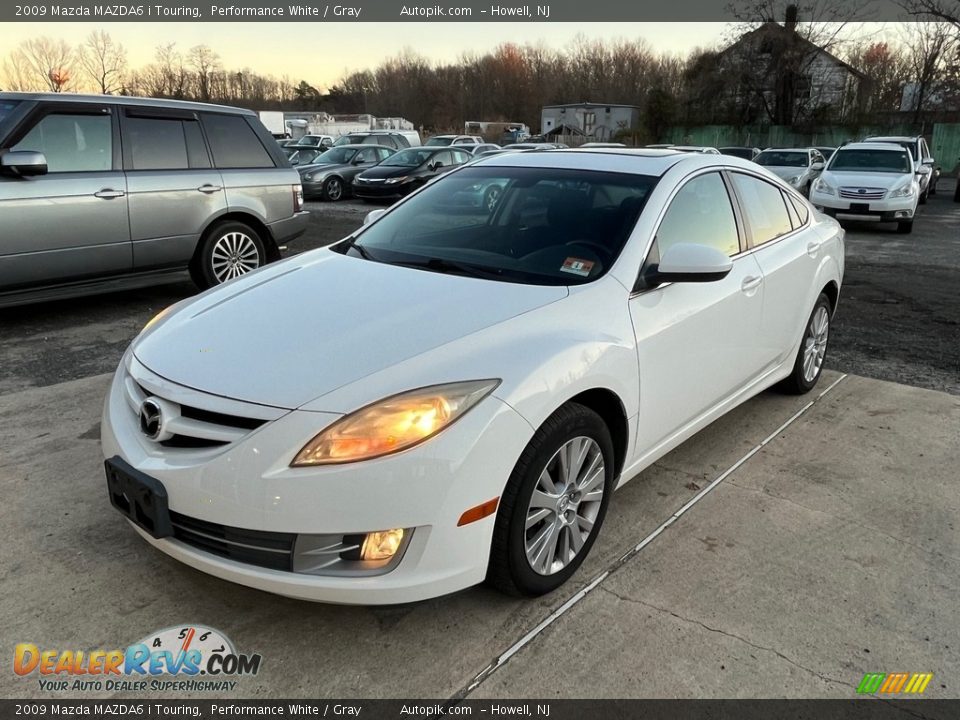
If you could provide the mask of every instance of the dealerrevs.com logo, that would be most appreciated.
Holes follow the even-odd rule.
[[[238,684],[237,677],[258,674],[262,659],[261,654],[239,654],[229,639],[217,630],[197,625],[181,625],[160,630],[123,649],[86,651],[43,649],[32,643],[20,643],[15,646],[13,668],[17,676],[36,677],[41,691],[98,691],[119,692],[142,691],[178,692],[193,691],[233,691]]]

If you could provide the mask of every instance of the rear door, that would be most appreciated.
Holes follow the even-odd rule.
[[[139,269],[184,266],[189,262],[197,246],[202,232],[212,218],[226,210],[226,198],[220,174],[213,168],[198,117],[195,112],[135,107],[126,107],[122,114],[123,157],[129,195],[130,221],[134,268]]]
[[[106,104],[57,102],[40,104],[23,125],[6,141],[4,149],[42,152],[47,159],[48,174],[28,178],[0,178],[0,291],[29,286],[52,284],[126,272],[132,267],[125,178],[121,169],[119,134],[115,107]]]
[[[761,350],[765,368],[772,368],[793,357],[801,331],[812,309],[806,305],[822,254],[822,238],[810,228],[809,211],[806,204],[772,183],[758,177],[738,172],[730,172],[732,184],[742,209],[749,246],[763,274],[764,290],[760,338]]]

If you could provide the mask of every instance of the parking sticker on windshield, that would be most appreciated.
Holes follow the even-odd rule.
[[[573,257],[567,257],[559,271],[574,274],[585,277],[589,276],[595,262]]]

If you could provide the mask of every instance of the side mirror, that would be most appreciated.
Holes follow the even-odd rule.
[[[644,279],[648,287],[673,282],[712,282],[721,280],[729,274],[733,265],[732,260],[727,255],[712,247],[689,243],[679,243],[668,248],[664,253],[659,264],[650,268],[645,274]]]
[[[435,171],[443,168],[444,167],[443,163],[438,161],[430,165],[429,168],[431,171]]]
[[[363,221],[363,226],[369,225],[381,217],[385,213],[387,212],[387,208],[381,208],[373,210],[366,215]]]
[[[43,175],[49,171],[44,153],[32,151],[11,151],[0,155],[0,170],[5,174],[24,177]]]
[[[813,163],[810,167],[811,167],[811,170],[818,171],[822,171],[824,168],[824,163],[819,161]]]

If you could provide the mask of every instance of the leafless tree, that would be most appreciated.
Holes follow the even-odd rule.
[[[219,55],[206,45],[199,45],[192,48],[189,53],[189,63],[194,72],[198,88],[199,99],[205,102],[210,102],[212,95],[212,85],[214,74],[221,69]]]
[[[77,50],[77,60],[84,73],[94,85],[96,90],[103,94],[113,94],[122,90],[124,86],[127,58],[126,50],[123,45],[116,43],[108,33],[102,30],[94,30]]]
[[[71,47],[63,40],[46,37],[37,37],[24,41],[12,51],[5,65],[9,74],[13,74],[18,84],[32,90],[46,89],[55,93],[71,89],[75,86],[74,70],[75,54]]]
[[[914,122],[918,122],[933,91],[944,76],[947,69],[947,60],[954,58],[958,45],[957,35],[952,25],[946,22],[914,22],[905,24],[903,41],[908,50],[908,62],[915,88],[913,99]]]

